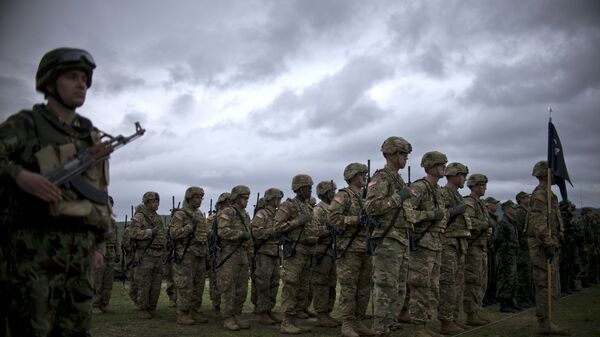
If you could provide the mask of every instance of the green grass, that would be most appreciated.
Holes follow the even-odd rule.
[[[142,318],[138,311],[134,311],[134,307],[127,295],[120,282],[115,282],[112,294],[111,307],[116,313],[94,315],[92,333],[95,337],[121,336],[130,337],[213,336],[280,336],[277,326],[267,326],[259,325],[251,313],[253,308],[249,298],[244,305],[244,313],[243,318],[249,320],[252,325],[251,329],[238,332],[228,332],[222,328],[221,321],[213,311],[208,294],[208,287],[205,288],[205,293],[202,310],[209,319],[209,323],[190,326],[181,326],[176,324],[176,309],[168,307],[168,298],[163,288],[157,310],[159,318],[150,320]],[[564,298],[559,303],[556,321],[563,327],[570,329],[574,336],[600,336],[600,286],[596,286]],[[497,305],[484,309],[486,316],[494,320],[490,325],[460,335],[462,336],[498,336],[525,337],[534,336],[537,326],[534,307],[516,314],[499,314]],[[340,336],[339,329],[315,328],[312,333],[305,335],[316,336]],[[406,325],[403,330],[395,332],[393,336],[411,336],[411,326]],[[438,331],[440,325],[436,322],[432,324],[433,329]],[[280,311],[279,301],[275,311]]]

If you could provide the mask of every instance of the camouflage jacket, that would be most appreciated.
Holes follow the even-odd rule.
[[[313,246],[316,242],[316,238],[311,231],[310,222],[304,225],[304,228],[298,224],[298,218],[300,214],[305,214],[312,217],[312,207],[308,202],[308,200],[304,202],[296,197],[292,199],[290,197],[279,206],[275,214],[275,234],[279,237],[284,235],[292,242],[298,241],[299,245],[297,246],[296,250],[305,254],[312,254]]]
[[[314,253],[318,255],[322,255],[326,253],[331,256],[333,256],[332,250],[330,249],[332,237],[331,238],[330,232],[327,227],[328,224],[329,204],[327,204],[323,201],[321,201],[313,208],[313,216],[312,220],[310,224],[310,232],[314,234],[315,237],[317,237],[317,243],[314,249]]]
[[[442,251],[442,236],[445,230],[447,220],[448,216],[448,212],[445,207],[441,189],[437,184],[433,185],[424,178],[412,183],[411,188],[416,195],[412,198],[413,208],[412,212],[407,212],[407,219],[414,224],[414,236],[421,239],[416,244],[419,246],[435,251]],[[444,212],[443,218],[439,220],[434,220],[436,208]]]
[[[279,249],[278,240],[275,238],[274,223],[275,210],[269,207],[271,206],[259,209],[251,222],[252,234],[256,249],[257,249],[256,253],[272,256],[279,256]]]
[[[221,248],[228,246],[237,246],[241,244],[244,250],[249,254],[253,254],[253,242],[251,236],[249,240],[243,241],[242,237],[245,232],[250,233],[250,227],[251,221],[248,213],[244,210],[240,210],[234,206],[228,206],[217,212],[218,220],[218,235],[221,241]]]
[[[469,245],[480,246],[487,246],[487,242],[492,233],[492,228],[490,224],[489,216],[486,207],[480,199],[471,194],[471,195],[464,197],[466,207],[465,216],[469,218],[472,226],[471,229],[471,235],[469,239]]]
[[[525,234],[527,215],[528,210],[522,206],[518,206],[516,212],[515,222],[517,227],[519,243],[519,249],[522,251],[528,251],[527,238]]]
[[[471,222],[470,218],[463,213],[456,216],[452,221],[447,224],[445,231],[445,237],[450,238],[465,238],[470,237],[471,226]],[[443,198],[445,207],[448,209],[461,205],[464,205],[464,200],[461,195],[456,191],[447,185],[442,188],[442,198]]]
[[[413,228],[413,224],[406,219],[406,209],[409,213],[412,208],[410,199],[405,201],[394,223],[391,223],[397,208],[392,198],[392,195],[399,193],[401,189],[407,186],[401,176],[386,165],[383,169],[376,171],[368,186],[367,198],[365,205],[367,211],[381,226],[373,231],[372,238],[382,238],[386,230],[390,227],[385,237],[398,241],[408,247],[408,242],[407,231]]]
[[[106,256],[111,257],[117,256],[120,260],[121,252],[118,246],[118,228],[115,219],[111,217],[111,221],[110,223],[108,233],[107,231],[108,236],[106,240],[106,251],[107,249]]]
[[[130,234],[132,239],[136,241],[137,248],[136,256],[141,257],[141,253],[146,249],[146,254],[156,257],[164,254],[166,246],[166,232],[163,220],[157,213],[149,210],[142,204],[137,207],[137,208],[130,225]],[[157,230],[156,236],[153,239],[153,229]]]
[[[359,193],[352,191],[350,187],[339,189],[329,207],[328,222],[340,233],[337,241],[338,251],[342,252],[347,248],[347,252],[355,252],[362,253],[366,252],[366,228],[360,224],[360,218],[362,198]],[[352,236],[358,231],[358,233],[353,242],[348,246]]]
[[[533,242],[533,246],[540,246],[547,247],[553,245],[557,248],[559,244],[558,237],[562,232],[563,228],[562,220],[558,206],[558,200],[555,194],[551,190],[551,203],[550,212],[548,212],[547,197],[547,189],[538,185],[534,190],[531,195],[529,211],[527,215],[527,233],[528,241]],[[551,234],[549,233],[550,228]]]
[[[185,202],[183,208],[178,210],[173,214],[169,228],[169,233],[177,255],[181,258],[186,246],[189,243],[186,254],[192,254],[198,257],[203,257],[207,255],[207,245],[209,228],[208,223],[204,215],[201,211],[190,206]]]
[[[519,239],[518,228],[516,223],[516,219],[511,218],[505,213],[500,221],[496,225],[494,232],[493,242],[495,249],[498,254],[516,254],[519,247]]]

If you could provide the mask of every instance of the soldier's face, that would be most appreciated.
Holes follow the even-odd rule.
[[[155,199],[151,200],[149,200],[146,205],[147,208],[152,211],[157,211],[159,207],[159,200]]]
[[[310,197],[312,193],[312,186],[304,186],[298,189],[298,196],[299,196],[304,200],[308,200]]]
[[[196,208],[199,208],[201,205],[204,196],[199,194],[195,194],[189,201],[190,205]]]
[[[87,74],[80,70],[71,70],[63,73],[56,78],[56,93],[68,106],[79,107],[83,105],[86,99],[87,87]]]
[[[430,171],[433,176],[439,179],[443,177],[444,177],[446,166],[445,164],[441,164],[434,166]]]
[[[408,159],[408,154],[404,153],[397,153],[397,162],[400,169],[406,168],[405,167]]]
[[[475,186],[472,191],[478,196],[480,197],[485,195],[486,189],[487,189],[487,185],[485,184],[480,184],[476,186]]]
[[[249,200],[249,195],[241,195],[237,200],[238,204],[244,208],[246,208],[248,204]]]

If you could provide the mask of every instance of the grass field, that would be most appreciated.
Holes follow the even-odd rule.
[[[228,332],[222,328],[221,321],[212,310],[206,289],[203,305],[203,311],[209,319],[209,323],[190,326],[181,326],[176,324],[176,312],[174,308],[169,308],[166,294],[163,289],[159,301],[157,311],[160,317],[152,320],[142,319],[140,313],[135,310],[121,283],[114,284],[111,306],[115,313],[95,315],[93,319],[93,336],[100,337],[118,336],[131,337],[214,336],[280,336],[277,326],[264,326],[257,323],[252,313],[252,305],[248,299],[244,306],[244,318],[250,321],[252,325],[251,329],[238,332]],[[558,306],[558,316],[556,320],[561,326],[570,329],[574,336],[600,336],[600,286],[595,286],[561,299]],[[460,336],[534,336],[537,326],[534,308],[522,311],[516,314],[506,314],[498,313],[498,305],[484,308],[487,316],[494,321],[488,325],[460,334]],[[339,329],[315,328],[312,333],[304,335],[317,336],[340,336]],[[411,336],[411,325],[406,325],[402,330],[395,332],[394,336]],[[440,328],[437,323],[432,325],[434,330]],[[280,311],[278,302],[276,310]]]

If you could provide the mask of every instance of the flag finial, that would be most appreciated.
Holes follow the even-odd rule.
[[[550,121],[552,117],[552,114],[553,110],[551,105],[549,107],[548,105],[548,110]]]

